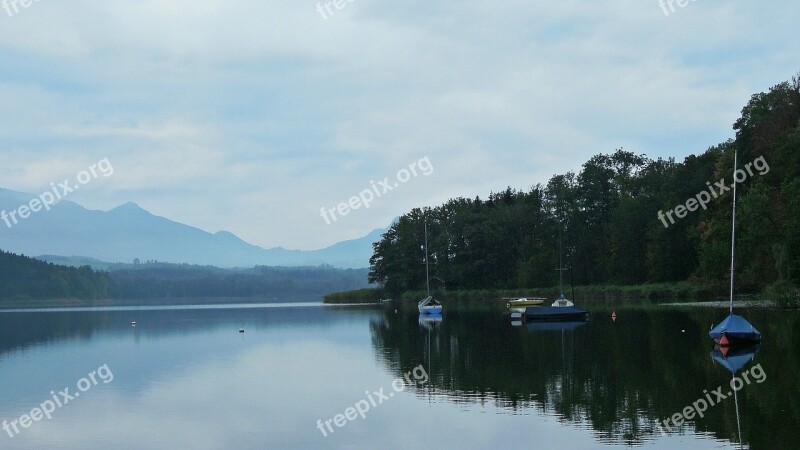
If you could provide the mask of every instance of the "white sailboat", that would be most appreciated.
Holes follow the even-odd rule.
[[[427,297],[422,300],[418,303],[418,309],[420,314],[441,314],[443,305],[433,298],[430,292],[430,279],[429,274],[428,251],[427,221],[424,226],[425,236],[425,243],[424,247],[425,251],[426,279]]]
[[[563,267],[563,256],[561,238],[561,230],[559,230],[559,269],[559,284],[560,296],[550,307],[527,307],[525,311],[524,315],[527,320],[542,321],[589,321],[589,311],[575,307],[574,303],[565,297],[563,291],[563,271],[568,270]]]

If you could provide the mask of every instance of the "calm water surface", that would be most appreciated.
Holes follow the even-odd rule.
[[[745,313],[766,337],[759,350],[716,360],[706,332],[725,312],[703,309],[617,309],[617,322],[611,320],[609,311],[595,309],[588,325],[559,327],[515,326],[500,314],[459,312],[446,315],[442,321],[421,321],[416,313],[376,307],[327,307],[315,303],[229,307],[131,308],[0,312],[0,420],[15,421],[66,388],[80,395],[36,422],[0,433],[0,449],[314,449],[318,448],[571,449],[640,447],[665,449],[796,448],[800,438],[800,314],[751,309]],[[739,374],[759,365],[765,377],[744,386],[736,397],[726,398],[683,426],[661,431],[656,425],[721,386],[730,392],[731,368]],[[364,418],[349,420],[343,415],[356,404],[369,405]],[[410,372],[411,385],[397,379]]]

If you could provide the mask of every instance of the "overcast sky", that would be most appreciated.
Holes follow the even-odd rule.
[[[311,249],[362,236],[416,206],[437,205],[455,196],[481,197],[509,186],[525,190],[557,173],[578,169],[591,156],[621,148],[654,157],[684,157],[734,136],[731,126],[750,96],[800,72],[800,3],[793,1],[696,0],[665,14],[657,0],[586,1],[356,0],[326,9],[315,0],[138,0],[70,1],[42,0],[0,12],[0,187],[37,194],[105,157],[114,165],[114,176],[94,180],[68,198],[89,208],[106,210],[131,200],[151,212],[210,231],[228,230],[259,246]],[[399,186],[329,224],[320,213],[388,178]],[[395,174],[426,156],[434,170],[398,184]]]

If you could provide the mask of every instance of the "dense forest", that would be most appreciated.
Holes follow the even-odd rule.
[[[93,271],[90,266],[76,267],[60,266],[23,256],[17,255],[0,250],[0,299],[19,298],[69,298],[92,299],[102,298],[108,296],[112,281],[107,273]]]
[[[259,267],[244,269],[223,269],[214,267],[152,262],[143,264],[106,264],[108,271],[95,271],[90,266],[72,267],[54,264],[27,257],[0,251],[0,300],[49,299],[150,299],[231,297],[236,298],[259,298],[291,294],[320,295],[339,290],[348,290],[366,287],[367,269],[337,269],[329,266],[309,267]]]
[[[622,149],[592,157],[579,171],[553,176],[546,185],[538,184],[524,192],[510,188],[481,199],[455,198],[438,207],[413,210],[399,218],[375,245],[370,264],[370,282],[377,282],[393,293],[425,288],[424,222],[428,229],[431,274],[445,281],[448,289],[503,289],[548,287],[558,283],[559,241],[563,243],[564,265],[570,268],[573,283],[583,285],[658,283],[692,280],[722,287],[729,278],[731,212],[734,154],[738,151],[738,168],[737,257],[737,288],[750,293],[766,288],[788,292],[800,283],[800,77],[753,96],[734,125],[736,137],[682,161],[654,159]],[[704,199],[705,209],[697,204]],[[716,185],[723,180],[726,188]]]

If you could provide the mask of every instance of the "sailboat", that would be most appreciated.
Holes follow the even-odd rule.
[[[563,271],[568,269],[563,268],[561,234],[559,230],[559,270],[559,275],[560,297],[549,307],[527,307],[525,311],[525,318],[529,320],[554,321],[587,321],[589,318],[589,312],[583,309],[575,307],[573,302],[569,300],[564,296],[563,289]]]
[[[761,342],[761,334],[755,327],[742,317],[733,313],[733,303],[735,279],[735,253],[737,184],[739,183],[734,182],[733,187],[733,200],[732,221],[731,244],[730,287],[730,297],[729,316],[709,332],[709,336],[720,346],[743,346],[755,344]],[[734,165],[734,175],[738,168],[738,150],[735,150]]]
[[[426,221],[424,230],[425,232],[425,247],[426,281],[427,297],[422,300],[418,303],[419,314],[441,314],[443,305],[434,299],[430,292],[430,284],[428,256],[428,246],[427,225]]]

